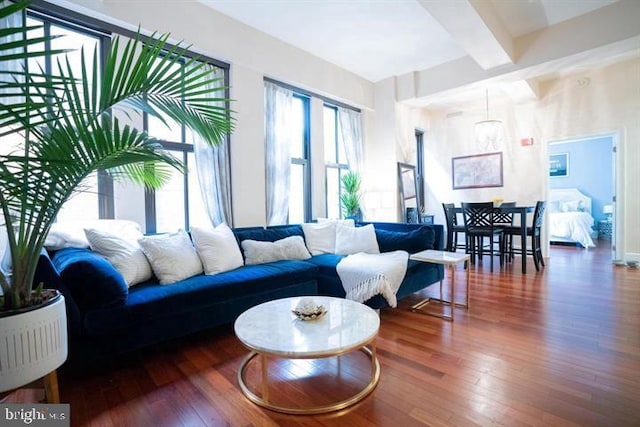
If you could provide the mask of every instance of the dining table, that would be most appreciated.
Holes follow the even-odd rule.
[[[535,206],[494,206],[494,213],[508,213],[516,215],[519,215],[520,223],[520,231],[522,254],[522,273],[526,275],[526,269],[527,261],[526,257],[527,251],[527,214],[535,212]],[[453,208],[449,208],[455,215],[464,213],[462,207],[455,207]]]

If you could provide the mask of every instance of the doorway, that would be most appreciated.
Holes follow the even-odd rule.
[[[576,189],[587,197],[587,202],[581,205],[578,210],[588,210],[593,218],[593,224],[590,234],[594,242],[598,247],[609,246],[612,259],[617,259],[616,236],[618,213],[616,200],[617,140],[617,134],[602,134],[564,140],[550,141],[548,148],[550,166],[548,186],[550,195],[554,191],[561,191],[565,189]],[[566,204],[560,206],[550,206],[550,211],[559,209],[566,212]],[[584,205],[590,205],[587,209]]]

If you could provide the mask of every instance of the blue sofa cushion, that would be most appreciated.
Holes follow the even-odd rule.
[[[138,322],[153,322],[157,319],[174,317],[179,314],[187,315],[191,312],[206,312],[208,308],[224,300],[230,304],[249,295],[276,292],[281,288],[310,281],[315,282],[318,272],[315,265],[302,261],[288,260],[256,265],[244,266],[234,270],[213,275],[198,275],[170,285],[160,285],[149,282],[131,287],[126,304],[115,308],[93,310],[85,315],[84,327],[88,334],[103,334],[125,329]],[[216,316],[215,311],[211,311],[210,316]]]
[[[431,227],[423,226],[411,231],[396,231],[380,229],[375,230],[377,240],[381,252],[388,252],[398,250],[404,250],[410,253],[415,253],[424,250],[434,248],[435,234]]]
[[[235,229],[233,230],[239,242],[241,242],[248,239],[253,240],[270,242],[274,242],[290,236],[304,236],[301,225],[283,225],[281,226],[272,226],[267,228],[255,227]]]
[[[124,304],[127,299],[128,288],[122,276],[106,259],[89,249],[83,248],[65,248],[58,251],[53,255],[52,262],[62,279],[76,299],[76,303],[82,311],[98,307],[110,307]]]

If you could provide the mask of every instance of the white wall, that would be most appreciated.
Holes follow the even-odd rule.
[[[234,100],[232,107],[236,112],[236,128],[231,137],[230,153],[231,151],[232,193],[234,226],[253,226],[266,225],[265,178],[264,112],[263,77],[261,73],[239,66],[234,66],[231,75],[232,96]]]

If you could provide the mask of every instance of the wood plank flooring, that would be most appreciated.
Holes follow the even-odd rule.
[[[437,286],[402,301],[396,309],[383,309],[377,346],[381,367],[381,381],[373,393],[358,405],[336,413],[313,416],[284,415],[257,407],[244,398],[236,381],[237,367],[247,352],[235,337],[230,325],[135,353],[105,369],[78,378],[62,373],[60,380],[62,402],[70,402],[72,425],[113,426],[557,426],[640,426],[640,269],[612,266],[608,246],[589,250],[553,246],[546,267],[537,274],[531,261],[526,276],[520,273],[520,259],[490,274],[488,262],[471,267],[471,308],[467,311],[457,307],[455,323],[409,311],[410,305],[437,290]],[[321,403],[347,396],[363,385],[370,371],[366,356],[358,352],[340,358],[315,361],[272,360],[269,365],[272,376],[270,395],[280,403],[297,404]],[[249,384],[259,386],[259,370],[253,365],[249,370]],[[463,299],[463,270],[457,270],[458,298]],[[23,390],[10,395],[9,402],[29,398]]]

